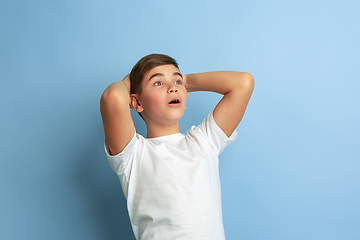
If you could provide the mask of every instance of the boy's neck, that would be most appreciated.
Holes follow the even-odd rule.
[[[171,125],[161,125],[147,124],[147,138],[153,138],[171,135],[172,134],[179,133],[179,125],[177,121],[175,124]]]

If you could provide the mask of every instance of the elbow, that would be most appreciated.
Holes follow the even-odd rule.
[[[253,91],[255,84],[255,83],[253,75],[252,75],[249,73],[247,73],[248,77],[247,83],[249,88],[252,90],[250,91]]]
[[[113,109],[113,110],[121,108],[124,106],[127,106],[129,103],[129,99],[126,100],[121,94],[121,93],[118,89],[112,88],[105,90],[100,99],[100,107],[101,111],[107,109]]]
[[[117,100],[118,97],[115,89],[108,89],[104,91],[100,99],[100,106],[103,107],[114,103],[118,101]]]
[[[238,89],[244,91],[244,90],[247,91],[252,92],[254,88],[255,84],[255,83],[253,75],[249,73],[243,72],[244,73],[240,73],[238,84]]]
[[[107,101],[112,99],[117,98],[118,94],[119,96],[119,91],[115,88],[109,88],[105,90],[102,95],[100,101]]]

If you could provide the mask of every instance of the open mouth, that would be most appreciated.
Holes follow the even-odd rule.
[[[173,100],[168,103],[170,104],[176,104],[180,103],[179,99],[173,99]]]

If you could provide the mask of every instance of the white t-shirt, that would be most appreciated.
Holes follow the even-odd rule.
[[[228,138],[215,122],[211,113],[198,127],[193,126],[185,135],[180,133],[154,138],[145,138],[140,135],[136,134],[122,152],[114,156],[110,156],[107,150],[107,157],[112,168],[117,174],[120,180],[124,194],[127,199],[128,212],[135,236],[137,240],[148,240],[152,239],[161,240],[175,240],[179,239],[184,240],[206,239],[217,240],[225,239],[222,217],[221,200],[221,191],[218,167],[218,156],[226,146],[237,138],[236,131]]]

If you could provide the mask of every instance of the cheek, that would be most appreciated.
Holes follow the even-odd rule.
[[[150,96],[145,96],[142,100],[143,106],[146,108],[155,108],[155,109],[159,107],[157,105],[162,102],[161,99],[162,99],[160,94],[154,94]]]
[[[187,99],[187,91],[185,90],[183,90],[181,94],[182,94],[182,97],[185,102]]]

